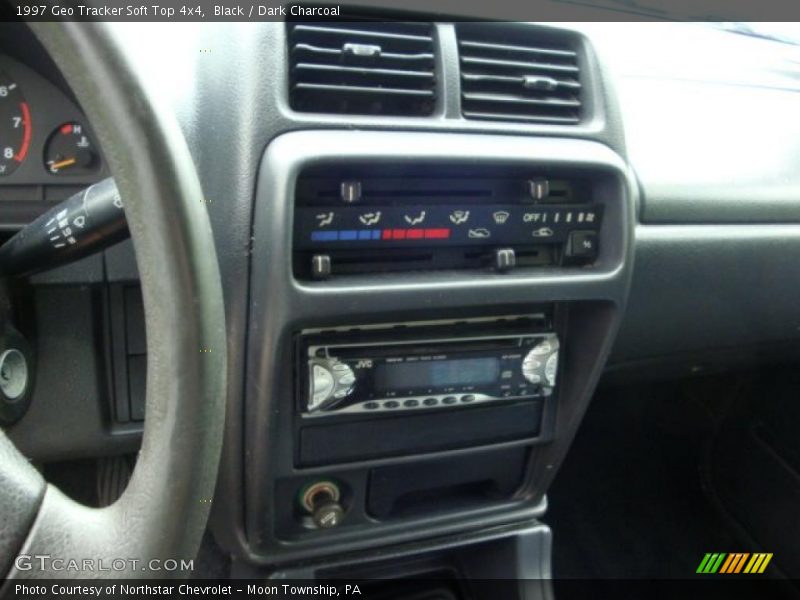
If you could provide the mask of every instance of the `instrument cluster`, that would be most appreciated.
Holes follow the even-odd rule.
[[[73,99],[63,90],[26,65],[8,56],[0,54],[0,225],[7,229],[21,225],[44,210],[49,203],[61,201],[76,190],[108,176],[108,171],[90,125]]]

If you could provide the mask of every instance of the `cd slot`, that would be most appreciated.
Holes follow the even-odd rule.
[[[428,341],[419,339],[403,343],[378,342],[371,346],[360,345],[352,349],[345,346],[334,346],[330,350],[342,359],[363,356],[365,348],[369,348],[370,355],[374,357],[391,356],[401,353],[405,355],[416,355],[447,354],[455,350],[459,353],[491,350],[495,351],[500,350],[520,349],[522,342],[525,338],[518,335],[512,335],[505,339],[487,338],[472,340],[460,338],[450,343],[439,340]]]

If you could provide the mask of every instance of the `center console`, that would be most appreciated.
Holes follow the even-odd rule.
[[[245,534],[255,562],[278,565],[327,560],[383,547],[530,523],[545,512],[547,487],[574,434],[606,358],[627,295],[633,198],[625,163],[605,145],[586,140],[487,135],[317,130],[286,133],[270,143],[261,166],[255,210],[245,437]]]

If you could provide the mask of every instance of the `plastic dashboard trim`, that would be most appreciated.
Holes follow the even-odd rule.
[[[626,163],[606,146],[593,141],[552,138],[430,133],[349,131],[306,131],[283,134],[271,143],[263,159],[256,195],[251,280],[250,314],[245,401],[245,529],[252,563],[295,560],[374,545],[378,536],[382,545],[436,531],[444,533],[524,518],[540,513],[548,476],[566,449],[603,367],[626,302],[632,263],[631,247],[635,192]],[[298,470],[291,465],[292,445],[286,418],[291,418],[292,378],[279,375],[291,372],[291,335],[302,328],[426,318],[479,309],[501,315],[504,308],[568,300],[587,307],[583,314],[598,314],[597,320],[584,323],[585,349],[574,354],[576,379],[565,387],[565,401],[556,442],[549,444],[557,452],[542,451],[543,461],[534,460],[528,481],[540,484],[524,488],[515,500],[492,510],[485,508],[469,513],[417,519],[412,523],[377,524],[366,532],[325,532],[327,537],[290,542],[276,540],[270,524],[273,489],[276,478],[325,472],[327,468]],[[302,167],[322,161],[373,162],[379,161],[472,162],[481,161],[595,170],[611,176],[612,183],[598,193],[606,211],[599,259],[593,269],[526,269],[504,275],[481,272],[448,272],[347,277],[316,284],[298,282],[292,274],[291,259],[294,182]],[[483,447],[434,454],[435,458],[487,449]],[[494,302],[487,307],[481,290],[491,292]],[[407,456],[377,462],[385,464],[407,461]],[[348,469],[377,463],[348,463]],[[375,293],[383,294],[379,305],[374,302]]]

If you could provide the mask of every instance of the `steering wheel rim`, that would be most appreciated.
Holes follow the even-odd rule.
[[[181,570],[164,570],[164,561],[195,558],[208,517],[216,479],[223,435],[226,364],[225,319],[220,275],[209,219],[204,207],[202,190],[186,142],[171,111],[160,109],[152,93],[145,87],[106,23],[30,23],[33,30],[58,65],[90,119],[122,197],[138,265],[144,301],[148,357],[145,426],[141,450],[130,483],[119,501],[101,510],[80,505],[43,480],[0,431],[0,517],[8,531],[0,531],[0,568],[9,563],[2,554],[15,544],[14,556],[50,555],[48,562],[12,563],[8,578],[174,577],[187,574]],[[103,560],[112,570],[68,570],[69,560]],[[12,542],[24,538],[22,547]]]

